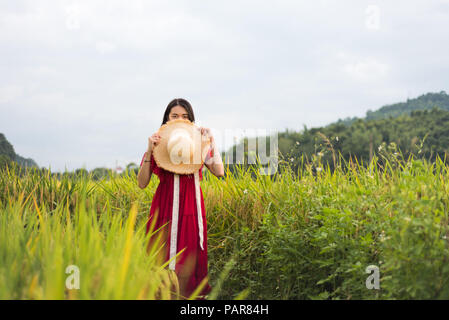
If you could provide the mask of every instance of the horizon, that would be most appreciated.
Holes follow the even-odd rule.
[[[39,166],[39,168],[43,168],[48,169],[53,173],[57,173],[74,172],[79,169],[83,169],[89,172],[95,169],[106,169],[121,173],[124,172],[127,166],[133,163],[139,168],[139,161],[135,162],[132,162],[120,165],[116,161],[116,165],[112,167],[99,167],[88,169],[84,167],[76,168],[72,170],[67,170],[67,168],[61,171],[52,171],[51,167],[47,167]],[[445,90],[442,90],[438,92],[427,92],[414,97],[409,98],[405,101],[400,101],[387,104],[377,108],[373,110],[366,110],[369,111],[376,112],[386,107],[390,107],[397,104],[409,102],[411,100],[415,100],[421,97],[425,96],[429,94],[447,94]],[[367,113],[361,118],[348,116],[348,117],[344,119],[340,118],[334,121],[319,127],[309,127],[306,129],[320,128],[329,126],[340,121],[350,120],[355,118],[360,119],[366,119]],[[303,133],[304,128],[300,129],[292,129],[286,128],[282,131],[278,131],[278,133],[284,133],[288,131],[290,133]],[[235,142],[229,147],[224,150],[220,149],[220,151],[225,152],[234,146],[238,145],[242,142],[243,136],[235,143]],[[251,136],[244,136],[246,138],[253,138],[258,136],[256,134]],[[245,132],[237,132],[242,134]],[[23,157],[22,155],[18,154],[19,156]],[[30,157],[26,159],[31,159]]]

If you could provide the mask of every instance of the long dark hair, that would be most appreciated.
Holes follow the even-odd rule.
[[[180,106],[184,107],[188,114],[188,117],[191,122],[195,122],[195,119],[193,110],[190,103],[186,100],[182,98],[176,98],[171,101],[168,105],[165,111],[163,118],[162,125],[163,125],[168,122],[170,113],[172,108],[179,105]]]

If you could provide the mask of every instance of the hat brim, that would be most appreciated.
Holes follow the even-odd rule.
[[[172,120],[163,125],[159,128],[158,133],[161,137],[160,142],[153,148],[153,156],[158,166],[168,171],[178,174],[191,174],[199,170],[203,164],[210,146],[210,137],[202,135],[198,127],[190,121],[185,119],[175,119],[177,120]],[[168,141],[173,131],[180,129],[185,130],[191,137],[194,144],[194,150],[197,150],[190,162],[192,163],[181,163],[177,164],[172,162],[167,147]]]

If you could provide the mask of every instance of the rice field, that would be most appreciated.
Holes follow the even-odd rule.
[[[369,164],[361,164],[339,158],[335,171],[320,163],[303,161],[300,169],[294,173],[284,160],[280,162],[278,172],[273,176],[260,175],[256,167],[239,169],[235,175],[227,171],[225,178],[218,179],[206,172],[202,185],[207,214],[210,285],[214,288],[208,299],[449,299],[449,246],[448,237],[449,177],[447,164],[439,158],[434,162],[421,159],[393,157],[380,159],[375,155]],[[157,177],[153,177],[148,187],[142,190],[138,187],[135,173],[113,176],[97,182],[90,175],[73,178],[63,177],[59,179],[47,172],[32,170],[21,176],[15,166],[2,169],[0,173],[0,299],[179,299],[176,276],[167,269],[168,263],[158,265],[156,257],[162,243],[149,248],[145,227],[153,195],[158,183]],[[369,277],[368,266],[376,266],[379,272],[379,289],[368,288]]]

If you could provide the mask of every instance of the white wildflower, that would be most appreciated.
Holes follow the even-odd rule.
[[[391,237],[388,236],[387,238],[383,232],[381,235],[380,233],[379,239],[382,243],[383,242],[391,238]]]
[[[321,167],[317,167],[316,170],[316,171],[321,172],[322,170],[322,168]]]
[[[242,191],[244,192],[242,193],[247,194],[248,192],[248,190],[246,189]]]

